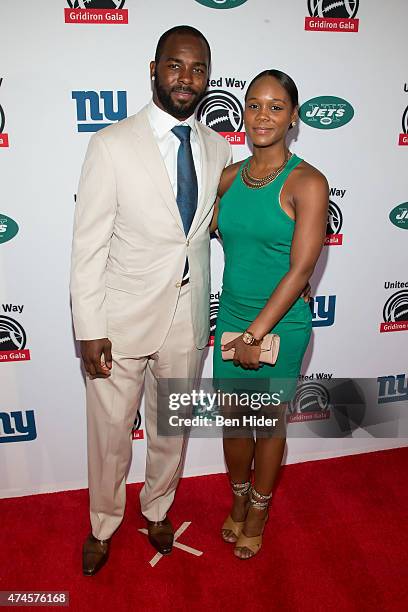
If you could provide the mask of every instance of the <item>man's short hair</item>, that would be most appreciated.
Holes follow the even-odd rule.
[[[164,46],[168,39],[170,37],[174,34],[184,35],[188,35],[196,37],[200,39],[204,42],[208,50],[209,66],[211,62],[211,50],[208,42],[204,35],[200,31],[195,28],[191,26],[185,25],[180,25],[172,28],[163,33],[160,38],[158,42],[155,54],[155,62],[158,63],[161,57]]]

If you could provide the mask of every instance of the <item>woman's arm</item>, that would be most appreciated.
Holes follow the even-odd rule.
[[[272,329],[298,298],[312,274],[325,240],[327,224],[329,190],[326,178],[313,169],[313,174],[305,177],[298,181],[297,191],[299,195],[295,199],[296,221],[290,255],[290,268],[275,289],[265,306],[248,329],[253,333],[256,338],[261,338]]]

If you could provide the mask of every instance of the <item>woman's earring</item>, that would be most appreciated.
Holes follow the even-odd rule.
[[[293,129],[296,125],[296,121],[292,121],[291,126]]]

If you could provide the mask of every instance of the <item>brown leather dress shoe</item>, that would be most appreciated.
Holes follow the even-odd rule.
[[[108,559],[110,546],[110,540],[97,540],[91,533],[85,541],[83,547],[82,566],[84,576],[93,576],[101,569]]]
[[[146,519],[148,531],[148,539],[154,548],[163,555],[171,553],[173,545],[174,535],[174,530],[167,516],[164,520],[155,522]]]

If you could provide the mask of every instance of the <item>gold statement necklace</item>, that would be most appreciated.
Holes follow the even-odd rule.
[[[248,187],[252,189],[259,189],[269,184],[276,179],[279,174],[283,171],[292,155],[293,154],[289,151],[282,165],[277,168],[273,172],[262,178],[256,178],[250,175],[249,170],[249,162],[245,164],[241,171],[241,178],[244,184]]]

